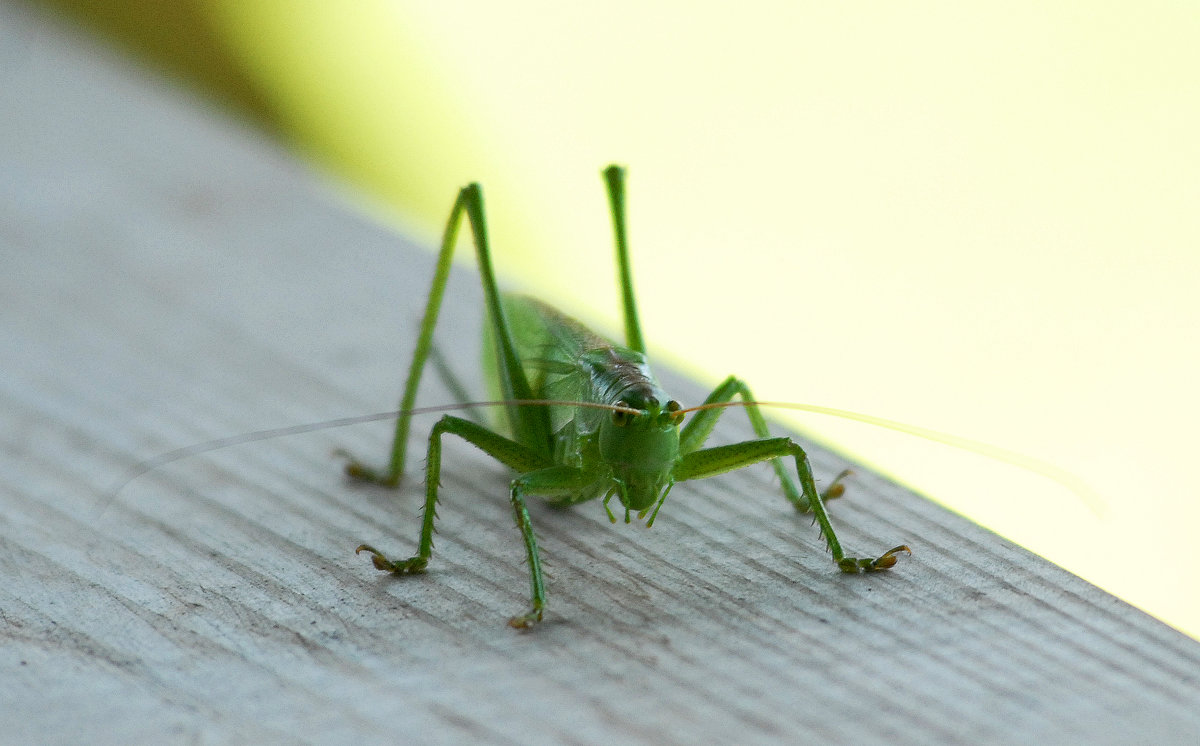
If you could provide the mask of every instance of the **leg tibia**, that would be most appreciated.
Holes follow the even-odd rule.
[[[452,257],[462,217],[469,201],[481,199],[475,184],[461,190],[450,214],[443,236],[436,267],[399,407],[400,411],[393,436],[388,466],[384,470],[368,467],[343,451],[338,454],[348,459],[344,469],[348,476],[356,480],[372,482],[391,487],[397,486],[403,473],[406,458],[407,438],[411,422],[411,415],[407,414],[414,407],[421,376],[430,354],[434,333],[450,270]]]
[[[631,266],[628,249],[625,214],[624,169],[612,164],[603,171],[609,203],[614,232],[619,279],[621,287],[626,347],[645,354],[646,349],[640,328],[633,285]]]
[[[695,451],[682,457],[673,474],[677,481],[705,478],[767,460],[790,456],[794,462],[805,506],[811,510],[836,565],[845,572],[857,572],[887,569],[895,564],[899,553],[910,553],[908,547],[900,545],[875,558],[862,559],[846,556],[826,511],[821,497],[817,492],[808,457],[800,446],[787,437],[756,440]]]
[[[688,454],[701,448],[726,408],[714,408],[698,411],[680,432],[680,453]],[[732,402],[736,396],[744,402],[753,402],[754,398],[746,383],[734,376],[730,376],[706,397],[704,404]],[[809,503],[790,476],[782,459],[778,458],[771,462],[787,499],[801,512],[810,511]],[[751,403],[744,407],[755,433],[759,438],[768,439],[772,437],[759,408]],[[845,488],[837,488],[837,482],[846,475],[842,474],[830,485],[822,496],[831,498],[841,496]]]
[[[390,560],[380,551],[367,544],[360,545],[355,553],[368,552],[372,555],[372,562],[378,570],[399,574],[412,574],[424,571],[432,555],[434,540],[436,509],[439,494],[442,436],[447,433],[459,436],[507,466],[520,470],[532,470],[543,464],[544,460],[534,452],[469,420],[446,415],[435,425],[430,434],[425,476],[426,494],[423,507],[417,554],[409,559],[398,562]]]
[[[536,538],[525,502],[525,496],[531,494],[549,496],[575,493],[595,480],[597,475],[586,470],[567,466],[551,466],[522,474],[511,482],[510,495],[516,524],[521,533],[526,552],[526,558],[530,571],[531,593],[531,607],[526,614],[512,618],[509,623],[512,627],[525,628],[541,621],[546,602],[544,581]]]
[[[540,565],[540,557],[534,532],[518,479],[513,482],[510,497],[517,526],[521,532],[526,551],[526,557],[531,576],[531,609],[523,615],[514,617],[509,620],[509,625],[515,628],[527,628],[541,621],[545,604],[544,582]]]
[[[493,330],[502,363],[500,371],[502,393],[505,399],[531,399],[532,395],[514,346],[511,333],[504,315],[492,267],[484,211],[482,191],[478,184],[470,184],[461,190],[449,216],[438,255],[437,263],[401,400],[387,469],[370,468],[343,453],[349,459],[345,470],[349,477],[395,487],[399,482],[405,466],[408,433],[421,377],[432,350],[433,336],[450,271],[451,261],[463,215],[467,216],[473,236],[489,324]],[[522,417],[513,427],[524,443],[544,442],[548,436],[548,422],[544,410],[534,408],[522,411]]]

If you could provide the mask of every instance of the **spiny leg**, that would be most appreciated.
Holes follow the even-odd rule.
[[[887,569],[895,565],[900,553],[912,553],[906,545],[897,546],[875,558],[859,558],[846,556],[826,511],[822,499],[816,490],[809,459],[803,449],[788,437],[776,437],[693,451],[682,457],[674,472],[675,479],[679,481],[705,478],[767,460],[790,456],[794,460],[797,474],[803,493],[837,566],[845,572],[861,572]]]
[[[516,523],[522,535],[526,551],[526,556],[531,575],[531,609],[523,615],[511,617],[508,625],[519,629],[528,628],[542,620],[546,601],[543,575],[540,563],[540,555],[537,545],[536,538],[525,502],[519,484],[519,480],[514,480],[511,487],[510,496]]]
[[[680,432],[680,452],[685,455],[701,448],[711,433],[725,408],[715,408],[698,410]],[[722,403],[729,402],[739,396],[743,402],[753,402],[754,398],[745,382],[731,375],[715,388],[705,400],[704,404]],[[798,488],[787,471],[782,458],[775,458],[772,464],[787,499],[801,512],[807,512],[811,510],[809,501]],[[765,420],[757,406],[749,405],[744,408],[756,435],[764,439],[772,437]],[[821,499],[826,501],[844,495],[845,488],[841,481],[852,473],[847,469],[838,474],[820,494]]]
[[[434,426],[430,434],[425,478],[426,492],[417,554],[403,561],[393,561],[371,545],[361,544],[355,553],[370,552],[375,567],[382,571],[398,574],[410,574],[424,572],[432,555],[441,463],[441,437],[447,433],[456,435],[476,446],[500,462],[519,471],[533,471],[546,466],[545,460],[533,451],[486,428],[468,420],[447,415]]]
[[[525,501],[525,495],[535,494],[546,498],[559,497],[568,498],[595,481],[596,473],[575,466],[553,466],[523,474],[512,481],[510,495],[515,519],[524,541],[531,580],[531,604],[529,612],[509,619],[509,625],[515,628],[527,628],[542,620],[546,602],[543,576],[536,539]]]

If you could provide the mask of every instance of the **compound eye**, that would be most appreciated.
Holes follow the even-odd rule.
[[[682,407],[676,400],[670,400],[666,406],[666,410],[671,416],[672,423],[678,425],[683,420],[684,414],[679,413]]]

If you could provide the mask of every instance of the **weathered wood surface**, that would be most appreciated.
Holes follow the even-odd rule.
[[[607,742],[704,743],[831,742],[1195,743],[1200,734],[1200,645],[1061,570],[862,469],[832,513],[851,549],[874,552],[907,541],[916,551],[890,574],[852,577],[833,571],[808,520],[791,512],[764,468],[676,488],[653,530],[608,523],[597,503],[566,511],[532,507],[549,575],[550,610],[545,625],[527,634],[503,626],[526,602],[528,578],[507,503],[505,471],[468,447],[449,446],[438,548],[428,576],[400,580],[379,574],[351,549],[364,539],[401,554],[414,544],[419,498],[415,484],[397,494],[345,484],[329,452],[338,446],[383,458],[387,425],[331,431],[239,447],[170,466],[138,480],[101,513],[102,491],[137,459],[209,437],[392,407],[431,269],[431,256],[347,208],[281,150],[87,42],[0,4],[0,554],[0,742],[247,742]],[[462,272],[446,312],[443,342],[452,361],[468,371],[476,360],[478,291]],[[840,457],[813,449],[818,476],[826,480],[844,465]],[[718,436],[745,437],[749,429],[730,416]],[[667,377],[686,401],[702,395],[697,386]],[[424,401],[449,398],[431,379]]]

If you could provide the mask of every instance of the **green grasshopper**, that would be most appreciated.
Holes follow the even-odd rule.
[[[509,430],[504,434],[454,415],[444,415],[430,432],[425,478],[426,494],[416,556],[395,562],[367,543],[355,551],[370,553],[376,569],[397,574],[424,573],[432,556],[443,435],[459,436],[519,474],[510,483],[510,500],[525,547],[531,578],[531,608],[508,623],[522,629],[542,620],[547,600],[540,556],[526,501],[531,494],[563,507],[601,497],[610,522],[617,520],[609,504],[616,496],[629,523],[631,512],[651,526],[674,483],[702,479],[771,459],[785,496],[797,510],[812,513],[838,569],[853,573],[888,569],[910,548],[900,545],[873,559],[846,556],[826,512],[823,501],[842,494],[841,475],[822,493],[817,492],[807,454],[789,437],[772,437],[747,385],[732,375],[719,385],[700,406],[685,410],[660,387],[650,371],[638,318],[626,238],[624,170],[614,165],[603,171],[614,230],[624,315],[625,347],[610,342],[554,308],[532,298],[500,293],[493,272],[480,185],[473,183],[461,189],[447,223],[430,292],[402,398],[387,469],[374,471],[351,457],[345,467],[350,477],[396,487],[404,471],[407,438],[421,375],[431,355],[434,332],[463,215],[470,221],[486,305],[488,348],[492,352],[493,386],[503,406]],[[727,406],[743,406],[758,439],[705,449],[704,443]],[[799,489],[785,468],[788,457],[794,463]]]

